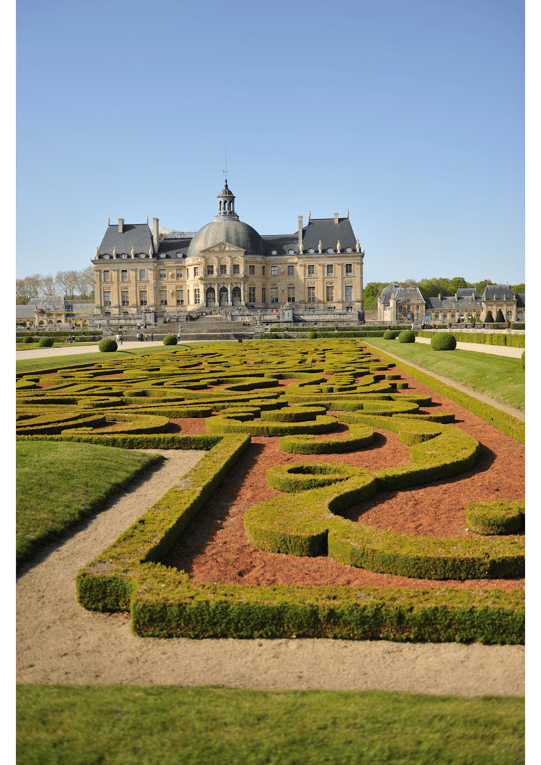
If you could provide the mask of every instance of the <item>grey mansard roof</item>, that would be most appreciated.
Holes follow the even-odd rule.
[[[402,300],[412,300],[420,302],[426,302],[421,293],[418,287],[399,287],[396,283],[391,283],[384,288],[380,294],[379,298],[379,302],[388,305],[391,299]]]
[[[487,285],[483,294],[483,299],[486,301],[513,300],[514,296],[509,286],[510,285]]]
[[[143,255],[148,258],[150,248],[152,245],[152,238],[149,226],[146,224],[124,224],[122,234],[118,229],[118,224],[109,225],[106,231],[102,242],[98,250],[98,255],[102,257],[106,255],[112,256],[115,247],[118,255],[125,255],[129,256],[133,247],[137,255]]]
[[[311,218],[307,224],[303,229],[303,247],[305,251],[312,249],[317,253],[319,242],[321,240],[323,252],[331,247],[335,252],[339,240],[342,253],[348,248],[356,251],[356,239],[349,218],[338,218],[338,223],[335,223],[334,218],[316,219]]]

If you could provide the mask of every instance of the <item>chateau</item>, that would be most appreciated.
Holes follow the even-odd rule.
[[[363,318],[363,253],[348,217],[313,219],[309,213],[306,226],[302,216],[298,216],[298,229],[295,233],[261,235],[249,225],[241,221],[235,210],[235,197],[226,182],[218,197],[218,209],[214,219],[195,233],[177,232],[160,227],[158,218],[153,218],[153,224],[126,224],[122,218],[114,225],[110,224],[92,262],[95,270],[95,300],[94,321],[100,317],[111,323],[143,320],[153,323],[158,319],[182,320],[188,314],[213,308],[225,315],[233,313],[248,315],[251,321],[288,320],[314,320],[320,314],[346,317],[357,321]]]

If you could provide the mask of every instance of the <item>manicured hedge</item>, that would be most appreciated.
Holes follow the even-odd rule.
[[[50,337],[41,337],[38,343],[39,347],[52,347],[54,343],[54,338]]]
[[[453,331],[452,335],[454,336],[457,342],[502,346],[521,348],[525,347],[525,334],[496,333],[476,332],[467,332]],[[419,337],[431,339],[446,333],[437,333],[430,331],[425,330],[417,332]]]
[[[415,343],[415,332],[406,330],[399,333],[398,338],[399,343]]]
[[[115,340],[111,338],[105,338],[100,341],[99,346],[99,351],[104,352],[115,352],[118,346]]]
[[[517,534],[524,530],[525,510],[525,502],[521,500],[498,500],[470,503],[466,509],[466,520],[469,530],[484,535],[500,535]]]
[[[432,336],[431,341],[431,347],[435,350],[440,351],[455,350],[457,342],[455,336],[449,333],[437,333]]]

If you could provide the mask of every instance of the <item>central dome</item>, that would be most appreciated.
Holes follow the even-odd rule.
[[[223,242],[245,250],[247,254],[265,255],[265,251],[262,239],[258,232],[249,225],[238,220],[215,220],[202,227],[191,240],[187,253],[187,257],[198,257],[203,250]]]
[[[246,223],[241,222],[234,210],[234,204],[235,196],[228,187],[226,179],[225,187],[219,195],[219,211],[212,222],[202,227],[192,239],[185,257],[198,257],[203,250],[221,243],[227,243],[244,250],[248,254],[265,255],[265,249],[262,239],[258,232]]]

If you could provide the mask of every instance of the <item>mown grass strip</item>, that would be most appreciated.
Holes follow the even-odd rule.
[[[107,686],[18,686],[17,699],[17,746],[19,763],[54,763],[65,765],[144,763],[151,765],[220,765],[227,763],[286,765],[336,763],[362,765],[392,764],[397,765],[516,765],[525,759],[524,699],[515,697],[461,698],[375,691],[262,691],[219,687]]]

